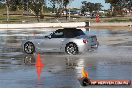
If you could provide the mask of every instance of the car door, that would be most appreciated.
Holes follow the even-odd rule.
[[[44,43],[43,44],[43,48],[44,46],[43,50],[46,52],[60,52],[63,42],[65,38],[64,39],[64,34],[62,30],[63,29],[59,30],[58,30],[53,33],[48,37],[50,38],[46,38]]]

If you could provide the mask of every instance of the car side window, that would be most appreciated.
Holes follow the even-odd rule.
[[[64,33],[60,31],[58,31],[54,32],[51,36],[51,38],[64,38]]]

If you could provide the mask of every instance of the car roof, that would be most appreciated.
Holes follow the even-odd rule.
[[[55,32],[59,31],[68,32],[73,32],[78,30],[79,31],[83,31],[81,29],[75,28],[65,28],[61,29],[55,30]]]
[[[72,28],[65,28],[61,29],[57,29],[60,30],[80,30],[82,29]],[[56,31],[57,31],[57,30],[56,29]]]
[[[75,30],[78,28],[63,28],[63,30],[67,30],[69,29],[72,30],[70,29]]]

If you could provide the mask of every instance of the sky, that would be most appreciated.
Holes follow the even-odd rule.
[[[106,3],[105,4],[105,0],[74,0],[70,5],[71,7],[75,7],[80,8],[82,4],[81,3],[82,1],[86,1],[94,3],[101,3],[104,7],[101,8],[104,9],[109,9],[110,8],[110,4]]]
[[[68,6],[71,7],[80,8],[82,4],[80,3],[83,1],[88,1],[94,3],[101,3],[104,7],[101,8],[104,9],[109,9],[110,5],[111,4],[105,3],[105,0],[73,0],[73,2]]]

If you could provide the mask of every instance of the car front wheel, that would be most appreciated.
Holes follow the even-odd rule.
[[[26,42],[24,45],[24,52],[28,54],[33,54],[35,51],[35,47],[33,43],[31,42]]]
[[[70,55],[74,55],[78,54],[78,48],[76,44],[72,43],[71,43],[67,45],[66,48],[66,53]]]

